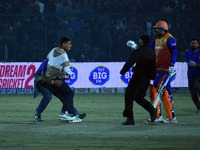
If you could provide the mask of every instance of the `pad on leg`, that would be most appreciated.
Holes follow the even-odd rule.
[[[153,102],[157,95],[157,92],[155,86],[150,84],[149,87],[149,96],[151,100],[152,105],[153,103]],[[160,108],[160,101],[157,106],[157,117],[158,119],[161,115]]]
[[[168,118],[170,120],[174,119],[173,118],[172,110],[173,108],[173,104],[171,99],[167,90],[166,89],[162,97],[163,104]]]

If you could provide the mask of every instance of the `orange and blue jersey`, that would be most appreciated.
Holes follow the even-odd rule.
[[[168,72],[170,66],[175,64],[176,60],[178,53],[177,55],[176,41],[174,37],[168,32],[165,33],[165,34],[155,40],[150,46],[155,50],[156,56],[156,68],[158,72]]]
[[[165,34],[157,38],[156,39],[150,46],[155,50],[156,56],[156,63],[157,75],[155,79],[154,80],[153,84],[157,91],[157,93],[164,84],[169,76],[169,67],[174,65],[176,61],[177,55],[176,41],[174,37],[168,32],[165,33]],[[165,109],[167,116],[171,121],[174,117],[174,115],[173,100],[171,88],[171,83],[172,79],[169,79],[171,80],[167,83],[166,88],[162,97],[162,99]]]
[[[185,58],[186,62],[193,61],[196,63],[200,64],[200,49],[198,49],[195,51],[194,52],[191,48],[185,51]],[[190,79],[195,78],[200,76],[200,69],[195,67],[192,67],[188,66],[188,73],[187,71],[188,79]]]

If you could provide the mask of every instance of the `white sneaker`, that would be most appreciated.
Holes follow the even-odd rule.
[[[167,117],[163,122],[164,123],[177,123],[176,117],[175,117],[171,120],[170,121]]]
[[[59,119],[62,120],[69,120],[67,121],[73,120],[77,117],[73,116],[71,115],[73,114],[69,114],[67,111],[64,113],[59,114]]]
[[[164,120],[162,116],[162,115],[158,118],[156,118],[154,122],[163,122]],[[148,119],[148,122],[151,122],[151,119]]]
[[[79,118],[79,115],[75,116],[75,119],[73,120],[67,121],[70,123],[77,123],[82,122],[82,119]]]
[[[158,118],[156,118],[154,122],[163,122],[164,120],[162,116],[162,115]]]
[[[38,122],[42,122],[44,120],[41,119],[41,115],[39,115],[35,114],[34,119],[33,117],[34,121]]]

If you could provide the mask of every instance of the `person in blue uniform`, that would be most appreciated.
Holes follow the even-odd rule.
[[[190,42],[190,47],[189,49],[185,51],[185,59],[188,65],[188,69],[187,73],[188,79],[188,84],[192,99],[197,109],[197,113],[199,113],[200,115],[200,101],[198,96],[200,93],[200,54],[199,43],[199,39],[195,38],[192,38]]]

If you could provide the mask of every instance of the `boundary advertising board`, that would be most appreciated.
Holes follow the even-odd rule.
[[[93,62],[89,63],[71,63],[71,69],[73,73],[71,78],[65,82],[72,88],[119,88],[126,87],[133,73],[131,69],[124,75],[120,75],[120,71],[124,64],[124,62]],[[36,71],[41,63],[41,62],[7,62],[5,63],[0,63],[0,94],[10,94],[15,93],[19,94],[32,93],[33,91],[34,80],[33,75]],[[187,63],[178,62],[174,65],[177,71],[176,79],[172,83],[172,87],[188,87],[187,72]]]

